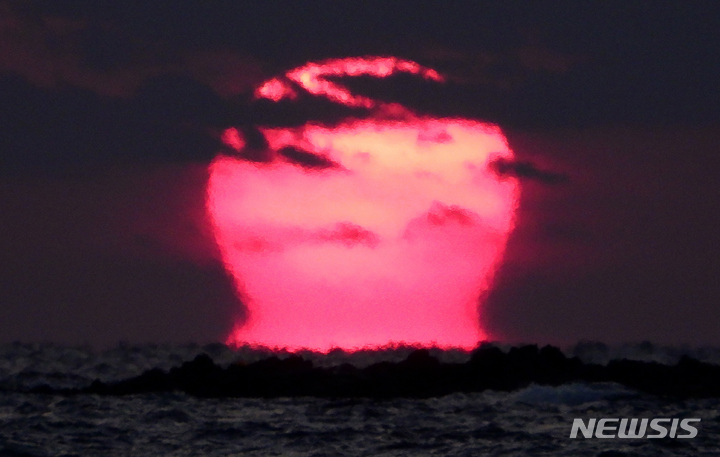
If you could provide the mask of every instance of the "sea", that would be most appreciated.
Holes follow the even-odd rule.
[[[270,355],[267,351],[218,345],[120,345],[100,350],[89,347],[13,343],[0,345],[0,456],[437,456],[581,456],[604,457],[639,456],[720,456],[720,399],[671,400],[640,393],[616,384],[568,384],[557,387],[534,385],[512,392],[458,393],[436,398],[420,399],[277,398],[273,399],[241,398],[206,399],[175,392],[122,396],[27,394],[27,390],[44,384],[56,388],[81,388],[95,380],[112,381],[135,376],[151,368],[169,369],[206,352],[220,365],[259,360]],[[690,439],[609,439],[587,438],[569,439],[573,418],[700,418],[697,437]],[[656,347],[649,343],[612,347],[599,343],[581,343],[564,351],[587,362],[602,363],[617,357],[673,363],[684,353],[711,363],[720,363],[720,349]],[[349,363],[362,367],[383,360],[403,360],[413,348],[394,348],[350,353],[335,350],[328,354],[300,353],[318,365]],[[433,350],[433,354],[444,361],[462,361],[469,357],[466,352]]]

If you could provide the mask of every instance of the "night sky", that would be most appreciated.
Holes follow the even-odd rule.
[[[394,55],[436,69],[449,80],[443,86],[401,75],[385,79],[356,78],[345,83],[353,90],[439,116],[461,116],[499,124],[517,157],[502,170],[520,179],[522,193],[514,231],[493,289],[484,298],[482,322],[493,338],[504,341],[570,344],[582,339],[615,343],[647,340],[663,344],[720,345],[720,188],[717,183],[720,143],[720,3],[627,1],[441,2],[291,2],[269,1],[196,2],[0,1],[0,342],[21,341],[95,344],[222,341],[244,312],[219,258],[204,207],[207,165],[224,147],[220,132],[235,125],[252,138],[253,125],[293,126],[311,119],[331,124],[349,113],[311,97],[289,107],[253,100],[253,88],[262,81],[309,61],[355,56]]]

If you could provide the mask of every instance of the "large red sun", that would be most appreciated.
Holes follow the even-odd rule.
[[[291,128],[257,127],[267,139],[271,160],[260,163],[220,154],[210,166],[207,205],[223,260],[249,313],[246,320],[237,324],[227,340],[228,344],[262,346],[294,350],[304,348],[325,351],[337,347],[349,350],[395,344],[471,348],[486,337],[479,323],[479,296],[488,289],[511,230],[519,189],[516,179],[501,179],[488,164],[497,159],[513,159],[506,140],[499,127],[467,119],[420,116],[403,107],[355,95],[337,82],[337,77],[367,75],[382,78],[402,71],[442,84],[442,75],[417,63],[390,57],[333,60],[308,64],[258,86],[255,97],[273,100],[296,100],[301,91],[342,104],[370,110],[371,115],[362,119],[349,118],[331,127],[311,123]],[[228,128],[222,138],[240,153],[246,144],[238,130]]]

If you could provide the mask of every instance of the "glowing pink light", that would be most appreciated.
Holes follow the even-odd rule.
[[[207,206],[225,265],[236,281],[238,293],[249,308],[248,322],[238,324],[226,342],[292,349],[309,348],[324,351],[337,347],[348,349],[383,346],[395,343],[471,348],[485,337],[478,320],[478,297],[488,289],[510,233],[519,189],[515,179],[500,179],[488,164],[497,158],[513,158],[499,127],[466,119],[418,117],[406,110],[402,121],[388,121],[382,114],[390,105],[359,97],[323,78],[330,76],[367,74],[383,78],[400,70],[442,82],[438,74],[413,62],[392,58],[336,59],[319,64],[308,64],[285,75],[307,91],[347,105],[375,107],[379,114],[363,120],[349,119],[331,128],[310,123],[294,128],[259,127],[273,152],[293,147],[333,165],[317,169],[283,159],[260,165],[221,155],[210,166]]]
[[[255,92],[255,98],[265,98],[276,102],[285,98],[296,99],[297,94],[288,83],[277,78],[274,78],[267,81],[257,88]]]
[[[372,108],[377,103],[368,98],[351,94],[347,89],[332,81],[327,77],[358,76],[365,75],[383,78],[399,72],[414,74],[429,80],[443,82],[444,78],[433,69],[425,68],[414,62],[393,57],[370,57],[364,58],[333,59],[318,63],[311,63],[288,72],[285,76],[313,95],[324,96],[333,101],[349,106]],[[276,77],[262,84],[256,92],[256,96],[266,98],[275,101],[288,97],[294,98],[296,94],[288,84]]]
[[[245,142],[240,133],[237,129],[231,127],[225,130],[222,135],[221,138],[224,144],[238,152],[242,150],[245,146]]]

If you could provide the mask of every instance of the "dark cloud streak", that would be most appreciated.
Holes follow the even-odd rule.
[[[567,183],[571,178],[566,174],[539,169],[536,165],[528,161],[511,161],[501,158],[493,161],[490,164],[491,169],[501,176],[509,176],[537,181],[549,185],[554,185]]]
[[[288,160],[289,162],[308,170],[322,170],[332,168],[337,168],[340,166],[330,159],[310,151],[303,150],[299,148],[290,146],[279,149],[278,154]]]

